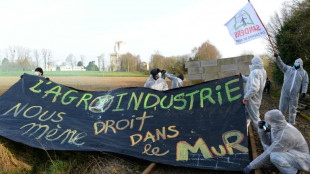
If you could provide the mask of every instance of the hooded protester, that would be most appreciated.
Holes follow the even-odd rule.
[[[178,75],[180,76],[176,76],[173,74],[165,73],[166,76],[171,80],[172,84],[171,89],[183,87],[183,82],[184,78],[183,74]]]
[[[295,125],[296,111],[298,104],[299,92],[303,93],[302,94],[302,98],[304,97],[307,92],[308,85],[309,81],[308,74],[303,68],[303,62],[301,58],[296,59],[293,67],[284,64],[280,57],[276,54],[274,55],[276,58],[276,62],[279,68],[284,74],[284,82],[282,88],[280,100],[279,109],[283,114],[285,117],[286,115],[288,106],[289,104],[289,123],[293,125]]]
[[[155,82],[158,78],[158,74],[160,71],[160,69],[156,68],[154,70],[153,68],[150,72],[150,76],[149,78],[144,85],[144,87],[149,88],[155,84]]]
[[[252,122],[252,126],[257,130],[258,128],[256,123],[260,120],[259,115],[259,108],[261,104],[262,96],[265,85],[266,79],[266,73],[262,59],[258,56],[254,56],[251,61],[252,65],[249,66],[250,69],[250,73],[248,77],[242,75],[243,80],[246,84],[244,90],[244,95],[243,104],[245,104],[246,112]],[[241,75],[241,73],[238,74]],[[249,126],[249,121],[248,124]]]
[[[160,69],[156,68],[154,69],[152,69],[150,73],[150,77],[149,78],[144,85],[144,87],[153,89],[157,90],[162,91],[168,90],[168,86],[166,82],[162,77],[162,74]]]
[[[38,66],[35,70],[35,74],[34,72],[35,76],[39,76],[39,77],[43,76],[43,69],[39,67]]]
[[[257,169],[266,163],[270,162],[274,164],[283,174],[295,174],[301,171],[308,171],[310,164],[310,158],[308,145],[300,131],[290,124],[287,123],[283,115],[280,111],[275,109],[275,110],[268,111],[265,115],[265,121],[259,121],[258,124],[259,129],[258,131],[262,144],[266,145],[263,153],[256,158],[244,169],[244,173],[249,174],[252,169]],[[263,129],[265,125],[270,124],[270,131],[266,131]]]
[[[51,80],[47,77],[45,78],[43,75],[43,69],[41,67],[37,67],[34,71],[35,71],[34,74],[36,76],[44,78],[47,80]],[[23,78],[23,75],[19,76],[22,78]]]

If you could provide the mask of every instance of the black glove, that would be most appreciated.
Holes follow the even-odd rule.
[[[161,70],[161,73],[164,75],[166,72],[166,70]]]
[[[20,78],[23,78],[23,75],[21,75]]]
[[[261,129],[263,129],[263,125],[264,126],[266,122],[264,121],[258,121],[258,127]]]
[[[305,97],[305,93],[302,93],[301,99],[303,99]]]
[[[47,76],[45,79],[49,81],[50,80]]]
[[[247,167],[243,169],[243,173],[247,174],[251,174],[250,173],[252,169],[250,165],[247,165],[249,166],[245,166]]]
[[[275,58],[278,58],[278,54],[276,52],[274,55]]]

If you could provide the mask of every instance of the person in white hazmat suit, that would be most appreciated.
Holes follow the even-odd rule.
[[[249,174],[252,169],[257,169],[266,163],[270,162],[274,164],[283,174],[295,174],[301,171],[308,171],[310,164],[310,158],[308,145],[300,131],[290,124],[287,123],[284,116],[279,110],[276,109],[266,112],[265,117],[265,121],[259,121],[258,124],[259,129],[258,131],[262,144],[265,144],[266,146],[263,153],[256,158],[244,169],[244,173]],[[264,125],[267,125],[269,128],[268,123],[270,126],[269,131],[264,129]]]
[[[160,91],[164,91],[168,90],[168,85],[164,79],[162,78],[162,74],[160,69],[156,68],[154,69],[152,69],[150,73],[150,77],[149,78],[144,85],[144,87],[154,89]]]
[[[184,78],[183,74],[181,74],[178,76],[173,75],[175,74],[165,73],[165,76],[169,78],[171,80],[172,86],[171,84],[171,89],[173,89],[183,87],[183,82]]]
[[[266,78],[266,73],[262,59],[258,56],[254,56],[251,61],[252,65],[249,65],[250,71],[250,73],[248,77],[242,75],[243,80],[246,84],[244,90],[244,95],[243,104],[245,104],[245,106],[246,112],[250,119],[255,130],[258,130],[257,124],[260,120],[259,116],[259,110],[261,103],[263,91],[265,86]],[[247,127],[251,123],[248,119]],[[240,77],[241,73],[239,73]]]
[[[295,120],[297,111],[296,110],[298,105],[299,93],[300,91],[302,94],[302,98],[304,97],[307,92],[308,85],[309,81],[308,74],[303,68],[303,62],[301,58],[296,59],[293,67],[284,64],[280,57],[276,54],[273,56],[276,57],[276,62],[279,68],[284,74],[284,82],[282,87],[280,101],[279,106],[279,110],[284,114],[282,115],[286,116],[288,106],[289,104],[289,123],[293,125],[295,125]]]

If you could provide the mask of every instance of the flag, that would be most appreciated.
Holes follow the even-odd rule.
[[[236,44],[241,44],[267,35],[267,32],[264,26],[260,20],[254,8],[250,2],[248,2],[240,11],[225,24],[231,36],[234,40]]]

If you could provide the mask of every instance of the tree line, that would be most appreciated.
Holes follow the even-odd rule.
[[[157,50],[153,55],[152,53],[150,63],[150,68],[157,68],[166,70],[167,72],[175,74],[175,75],[188,73],[187,72],[185,68],[185,62],[187,61],[208,60],[217,59],[221,58],[221,55],[218,49],[209,41],[205,41],[205,42],[200,45],[202,46],[196,47],[192,49],[190,54],[175,56],[166,57],[162,55]]]
[[[119,71],[126,72],[144,72],[148,74],[149,72],[147,69],[157,68],[164,69],[168,72],[176,74],[186,74],[185,63],[187,61],[217,59],[221,57],[221,56],[217,48],[208,41],[206,41],[201,46],[192,48],[191,53],[183,55],[172,56],[166,57],[158,51],[151,55],[150,63],[142,62],[139,55],[134,55],[130,53],[123,54],[118,57],[118,62],[120,65]],[[2,55],[0,58],[1,63],[0,70],[3,71],[30,71],[37,67],[41,66],[45,71],[49,71],[53,68],[55,69],[57,63],[53,59],[53,54],[52,50],[44,48],[40,50],[36,49],[32,50],[21,46],[9,46],[9,47],[1,51]],[[71,53],[65,58],[65,62],[61,62],[60,66],[64,66],[69,67],[74,71],[76,66],[83,67],[89,71],[113,71],[115,64],[114,66],[111,62],[110,66],[105,66],[105,54],[100,54],[96,59],[89,62],[88,65],[85,64],[86,56],[82,54],[78,57]]]
[[[2,71],[30,71],[37,67],[41,66],[45,71],[50,71],[52,67],[55,67],[57,63],[53,59],[53,54],[52,50],[44,48],[40,50],[36,49],[32,50],[28,48],[20,46],[9,46],[9,47],[1,51],[1,55],[0,60],[1,64],[0,69]],[[98,63],[96,65],[94,61],[90,61],[86,67],[85,62],[86,56],[82,54],[78,59],[74,54],[71,53],[66,57],[65,62],[61,62],[60,66],[67,66],[74,70],[74,67],[78,66],[85,67],[86,70],[93,71],[105,70],[104,61],[104,54],[100,54],[97,58]]]

